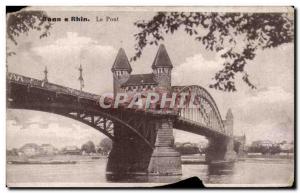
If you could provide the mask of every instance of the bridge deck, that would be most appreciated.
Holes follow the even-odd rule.
[[[67,98],[71,99],[74,98],[86,100],[88,104],[93,104],[93,109],[102,109],[98,104],[101,95],[98,95],[86,92],[71,88],[51,83],[36,79],[17,74],[13,73],[7,73],[7,80],[8,88],[7,92],[9,92],[9,87],[12,85],[19,85],[24,88],[21,90],[30,89],[36,89],[36,93],[41,93],[42,90],[51,95],[62,95],[67,96],[66,101],[72,102]],[[163,115],[172,116],[175,120],[174,127],[181,130],[186,131],[197,134],[208,136],[208,137],[213,136],[230,137],[225,133],[223,133],[207,125],[202,124],[202,123],[190,120],[180,116],[174,111],[165,111],[157,109],[158,110],[148,109],[149,110],[141,109],[121,109],[124,111],[128,111],[138,113],[143,113],[150,114],[153,116],[165,116]]]
[[[44,82],[44,81],[32,78],[17,74],[13,73],[8,73],[7,80],[7,82],[10,86],[13,82],[13,84],[22,85],[28,88],[34,89],[33,88],[50,93],[55,93],[55,95],[63,95],[76,98],[80,100],[81,99],[92,102],[97,105],[100,99],[101,95],[99,95],[82,91],[68,87],[63,86],[48,82]],[[164,111],[166,110],[158,109],[135,109],[121,108],[118,110],[126,111],[134,113],[141,113],[150,114],[153,116],[160,116],[164,115],[177,116],[177,113],[170,110]],[[99,105],[98,105],[94,107],[98,108],[96,109],[104,109]]]
[[[212,128],[210,128],[206,125],[199,123],[201,122],[196,122],[182,117],[178,117],[175,121],[174,126],[175,129],[177,129],[200,135],[209,137],[213,137],[217,136],[222,137],[231,137],[223,133],[218,131]]]

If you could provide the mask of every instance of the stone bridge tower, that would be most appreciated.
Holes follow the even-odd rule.
[[[233,135],[234,117],[230,108],[227,112],[226,116],[226,120],[224,122],[226,132],[229,137],[226,142],[226,149],[224,157],[225,160],[234,160],[236,157],[236,152],[234,150],[234,140]]]
[[[233,132],[234,118],[232,112],[231,108],[230,110],[229,108],[226,115],[226,119],[223,121],[225,128],[226,131],[225,131],[229,136],[233,136]]]
[[[123,119],[127,116],[132,120],[131,124],[135,124],[135,129],[141,133],[146,139],[152,143],[153,147],[151,151],[146,149],[141,141],[125,129],[122,128],[122,125],[114,125],[114,133],[116,140],[110,153],[107,168],[107,172],[117,172],[119,173],[128,171],[133,172],[141,172],[145,171],[153,175],[181,175],[181,161],[180,154],[174,148],[173,123],[176,116],[163,112],[157,112],[157,114],[147,116],[143,115],[132,114],[122,115]],[[130,64],[123,48],[120,48],[116,58],[112,67],[114,86],[114,97],[117,93],[124,92],[140,92],[144,90],[153,89],[159,87],[171,91],[171,73],[173,66],[166,49],[164,45],[160,45],[158,51],[152,64],[152,72],[148,74],[131,74],[132,70]]]
[[[117,56],[111,69],[111,70],[113,73],[113,89],[114,95],[115,97],[116,93],[121,92],[121,85],[126,82],[129,78],[132,71],[132,70],[131,66],[127,57],[124,49],[122,48],[120,48],[118,52]]]
[[[162,43],[159,48],[155,58],[152,65],[153,72],[155,79],[158,83],[158,86],[160,87],[167,88],[169,91],[171,88],[171,73],[173,66],[166,50],[165,46]]]

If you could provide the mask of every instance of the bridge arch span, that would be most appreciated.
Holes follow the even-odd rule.
[[[180,93],[185,93],[194,94],[195,98],[194,103],[200,105],[200,108],[194,109],[189,109],[188,107],[180,109],[179,118],[183,120],[190,121],[190,123],[194,123],[200,126],[217,132],[221,134],[226,134],[225,127],[219,110],[215,101],[208,91],[204,88],[200,86],[196,85],[189,85],[187,86],[174,86],[172,87],[173,91]]]
[[[144,142],[149,149],[153,150],[153,147],[149,141],[132,126],[123,120],[122,120],[116,116],[112,115],[107,112],[101,112],[101,111],[85,107],[79,105],[75,106],[67,104],[62,105],[53,103],[49,104],[29,103],[14,103],[8,102],[8,109],[19,109],[39,111],[44,112],[51,113],[63,116],[78,121],[91,127],[102,133],[108,137],[113,141],[117,140],[114,135],[114,128],[116,125],[120,125],[125,128],[132,132],[140,139]]]

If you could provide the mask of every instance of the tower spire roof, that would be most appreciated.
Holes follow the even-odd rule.
[[[164,45],[165,44],[161,44],[159,47],[158,51],[156,55],[152,65],[152,70],[153,68],[162,67],[166,67],[173,68],[173,66],[166,49]]]
[[[120,48],[117,55],[113,65],[111,69],[112,71],[119,70],[125,70],[129,71],[130,74],[132,70],[132,69],[126,54],[124,49],[122,48]]]
[[[233,119],[233,117],[232,110],[229,108],[226,115],[226,119],[228,120],[229,119]]]

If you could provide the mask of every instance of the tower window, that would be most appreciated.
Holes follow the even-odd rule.
[[[123,75],[127,74],[127,71],[121,70],[119,72],[119,70],[115,72],[117,76]]]
[[[163,68],[158,68],[157,70],[158,74],[164,73],[163,72]]]

